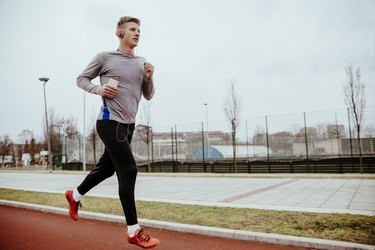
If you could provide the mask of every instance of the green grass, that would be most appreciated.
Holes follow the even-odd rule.
[[[138,216],[142,218],[197,225],[210,226],[233,229],[262,232],[305,237],[310,237],[333,240],[337,240],[371,245],[375,245],[375,216],[340,214],[327,214],[300,212],[293,212],[265,210],[241,208],[230,208],[210,206],[187,205],[157,202],[153,202],[137,201],[137,206]],[[0,199],[52,206],[56,207],[67,208],[67,204],[64,195],[47,193],[5,189],[0,188]],[[87,211],[118,215],[123,215],[123,213],[119,199],[91,197],[86,195],[83,200],[83,205],[82,210]]]

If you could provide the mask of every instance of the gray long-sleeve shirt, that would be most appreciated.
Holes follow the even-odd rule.
[[[87,92],[99,95],[100,87],[107,83],[111,77],[112,78],[118,81],[118,92],[114,98],[102,98],[103,103],[97,119],[100,120],[112,120],[127,124],[134,123],[139,104],[142,94],[149,101],[153,96],[155,91],[152,80],[146,80],[144,69],[145,58],[136,56],[134,57],[118,50],[112,51],[99,53],[89,64],[77,78],[77,85]],[[101,86],[94,84],[90,81],[98,76],[100,76],[100,82]]]

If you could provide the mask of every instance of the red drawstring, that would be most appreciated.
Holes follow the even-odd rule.
[[[116,140],[121,143],[128,140],[127,139],[127,138],[129,134],[129,126],[128,124],[126,134],[124,139],[119,139],[118,132],[120,124],[119,121],[116,129]]]
[[[126,141],[130,131],[129,130],[129,125],[127,125],[126,137],[123,140],[119,139],[118,135],[118,131],[120,123],[118,123],[116,130],[116,139],[118,142],[122,142]],[[136,73],[132,74],[132,78],[133,78],[130,84],[134,86],[132,87],[135,88],[135,85],[136,79],[133,79],[137,76],[134,74]],[[125,106],[124,109],[124,114],[129,116],[129,112],[130,113],[127,106]],[[114,76],[115,80],[117,80],[119,83],[119,76],[115,75]],[[133,95],[135,94],[131,92],[132,96]]]

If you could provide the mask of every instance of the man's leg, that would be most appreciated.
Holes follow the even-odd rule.
[[[114,171],[116,172],[119,184],[119,193],[120,199],[126,219],[128,225],[138,224],[134,195],[134,191],[137,173],[137,167],[128,141],[131,141],[132,134],[134,129],[133,125],[129,125],[119,124],[118,122],[110,121],[98,121],[97,126],[98,133],[100,137],[105,145],[107,154],[111,160]]]
[[[68,190],[64,193],[69,204],[69,214],[74,221],[78,220],[78,209],[80,205],[80,201],[82,196],[86,194],[88,191],[107,178],[113,175],[115,171],[110,156],[105,148],[104,152],[96,166],[86,177],[80,185],[74,190]]]
[[[112,161],[108,153],[106,147],[103,154],[101,157],[98,162],[96,166],[86,177],[83,181],[77,188],[79,194],[84,195],[90,190],[104,180],[110,177],[114,174],[115,170],[113,166]]]
[[[159,244],[159,240],[152,238],[143,231],[138,224],[136,208],[135,204],[134,191],[137,173],[137,167],[130,146],[132,135],[134,128],[134,124],[125,125],[110,121],[103,121],[97,124],[98,133],[105,145],[108,153],[111,159],[118,178],[119,186],[119,193],[120,199],[126,219],[128,229],[133,229],[131,233],[127,233],[127,238],[128,242],[145,248],[150,248]]]

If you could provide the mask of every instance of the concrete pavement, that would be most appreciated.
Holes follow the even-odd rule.
[[[232,175],[221,175],[201,174],[197,175],[191,174],[141,174],[137,176],[136,193],[136,199],[139,200],[204,205],[253,208],[278,210],[332,213],[344,213],[370,215],[375,215],[375,180],[373,175],[285,175],[243,175],[239,178]],[[85,177],[86,173],[55,172],[55,173],[0,171],[0,187],[58,193],[62,193],[67,189],[76,187]],[[103,197],[118,197],[117,184],[117,178],[113,176],[91,190],[87,195]]]

